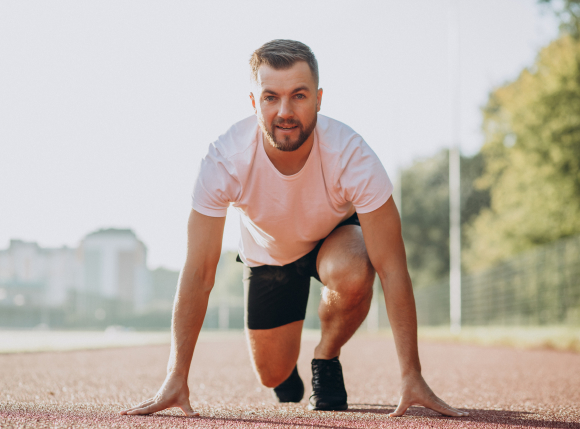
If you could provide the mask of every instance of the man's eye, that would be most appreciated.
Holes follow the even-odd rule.
[[[274,99],[274,97],[272,96],[268,96],[263,99],[266,101],[273,101]]]
[[[306,98],[304,94],[298,94],[297,93],[296,98],[300,99],[304,99]]]

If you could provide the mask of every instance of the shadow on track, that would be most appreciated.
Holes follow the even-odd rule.
[[[510,425],[515,426],[545,428],[543,427],[556,428],[570,428],[573,423],[535,418],[536,414],[530,412],[520,411],[489,410],[481,409],[458,408],[461,410],[469,412],[469,416],[457,418],[444,416],[432,410],[422,407],[413,407],[408,408],[405,416],[419,417],[444,420],[452,419],[453,420],[457,419],[466,422],[471,422]],[[396,405],[382,404],[370,404],[356,403],[354,404],[349,404],[349,409],[343,412],[358,413],[369,413],[387,415],[396,409]]]
[[[154,415],[140,416],[138,417],[174,418],[180,418],[190,420],[200,420],[210,422],[216,422],[228,423],[226,422],[254,425],[259,424],[263,425],[290,426],[294,427],[298,426],[324,428],[359,429],[359,427],[353,427],[340,424],[326,424],[320,423],[322,417],[314,418],[310,419],[306,417],[299,417],[304,423],[293,421],[283,421],[276,418],[255,418],[257,419],[246,418],[207,417],[203,416],[195,417],[191,418],[183,416],[178,416],[159,414],[152,414]],[[330,420],[332,417],[323,416]],[[288,419],[292,419],[292,417],[288,417]]]
[[[439,420],[445,426],[444,421],[455,421],[481,423],[492,425],[505,425],[538,428],[568,428],[575,427],[575,423],[549,420],[544,420],[528,418],[531,413],[525,412],[507,411],[465,409],[471,416],[458,418],[443,416],[433,411],[418,407],[411,407],[405,416],[424,418],[431,420]],[[301,422],[297,422],[289,416],[292,421],[286,421],[275,418],[241,418],[209,417],[203,416],[194,418],[191,420],[200,420],[208,422],[223,423],[227,422],[252,425],[293,426],[350,429],[357,429],[361,426],[350,426],[344,421],[333,421],[333,417],[326,414],[319,417],[300,417]],[[383,410],[369,409],[352,409],[336,413],[368,413],[387,414],[393,411],[395,407],[374,405],[387,408]],[[388,418],[381,422],[374,422],[379,426],[384,426],[380,423],[404,423],[405,417],[392,419]],[[169,417],[186,419],[186,417],[159,414],[147,416],[160,418]],[[328,423],[324,424],[323,419],[329,419]],[[356,405],[368,405],[366,404],[352,404]]]

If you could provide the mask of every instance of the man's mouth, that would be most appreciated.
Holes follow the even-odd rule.
[[[276,127],[282,130],[291,130],[297,128],[297,126],[281,126],[280,125],[276,126]]]

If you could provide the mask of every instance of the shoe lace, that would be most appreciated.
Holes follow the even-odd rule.
[[[312,381],[313,389],[319,391],[323,389],[326,390],[344,390],[344,385],[343,376],[340,362],[333,360],[328,361],[319,361],[312,367],[313,377]]]

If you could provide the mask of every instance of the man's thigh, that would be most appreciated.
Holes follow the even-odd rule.
[[[279,327],[297,321],[304,320],[310,287],[310,278],[308,274],[304,273],[294,263],[286,266],[270,266],[250,267],[244,266],[243,275],[245,306],[245,320],[247,328],[251,330],[267,330]]]
[[[253,365],[262,383],[270,387],[274,387],[282,382],[289,376],[297,362],[300,351],[301,335],[304,321],[300,320],[278,327],[270,329],[262,329],[258,330],[246,329],[246,332]]]

